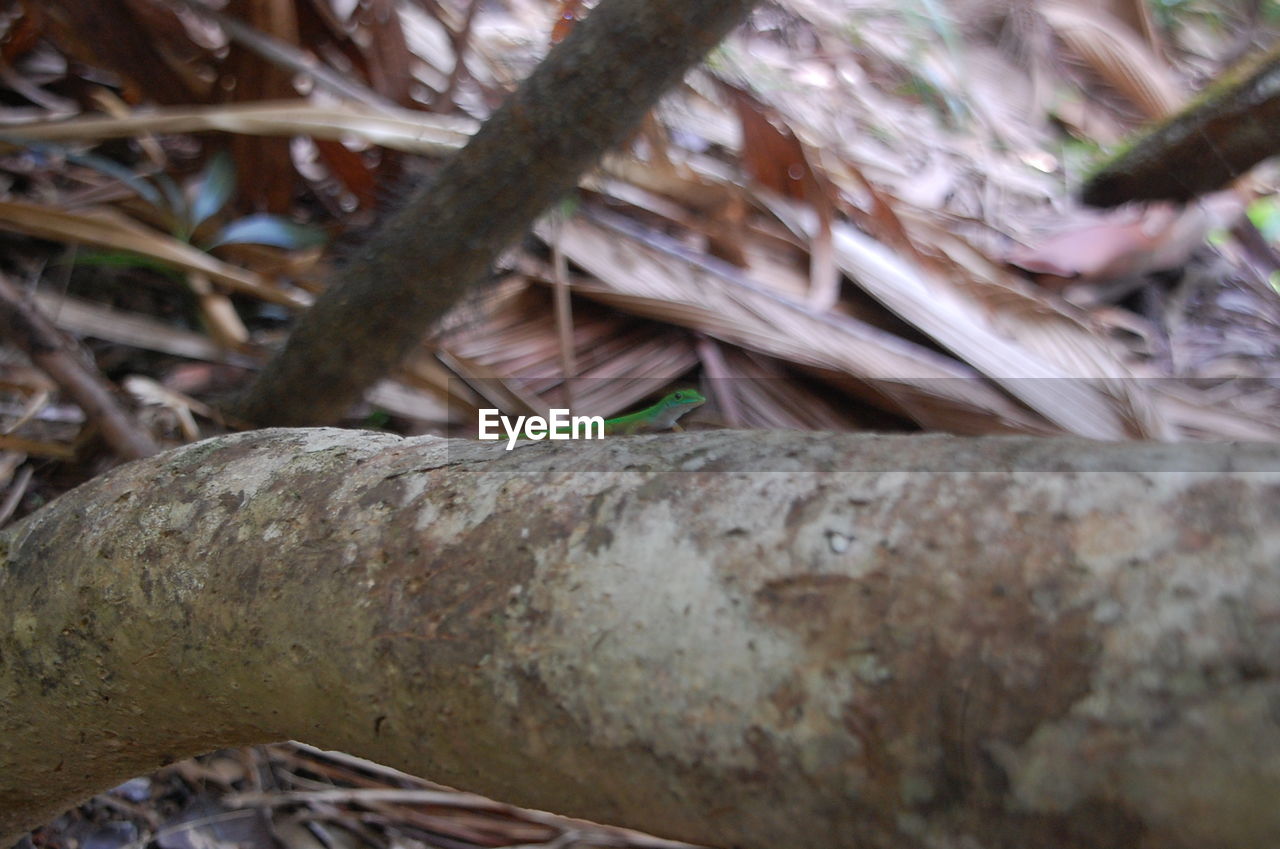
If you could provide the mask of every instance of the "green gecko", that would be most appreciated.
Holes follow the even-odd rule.
[[[604,421],[604,435],[626,435],[643,432],[671,430],[682,431],[678,423],[679,418],[705,403],[706,399],[699,391],[691,389],[682,389],[669,394],[652,406],[634,413],[610,419]]]

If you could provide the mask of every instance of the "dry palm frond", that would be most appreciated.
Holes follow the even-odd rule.
[[[108,249],[126,251],[155,259],[187,271],[205,274],[230,289],[270,302],[293,307],[306,307],[309,299],[277,288],[256,273],[227,264],[207,253],[163,233],[146,227],[111,209],[93,208],[68,211],[21,201],[0,201],[0,227],[47,239],[75,244],[86,244]]]
[[[881,393],[909,399],[912,416],[930,426],[945,427],[949,411],[978,409],[1011,427],[1040,432],[1048,427],[999,392],[975,379],[977,373],[948,357],[910,343],[870,325],[842,316],[820,313],[750,282],[729,269],[687,254],[654,234],[648,234],[622,222],[599,215],[567,222],[559,235],[561,247],[574,263],[591,272],[598,282],[577,284],[577,292],[637,314],[688,327],[724,341],[808,367],[831,370],[862,380],[875,381]]]
[[[692,341],[685,334],[652,323],[610,313],[590,305],[576,306],[572,340],[579,373],[569,381],[562,371],[556,321],[542,292],[525,292],[521,298],[496,298],[484,305],[482,320],[472,322],[437,339],[437,352],[446,362],[454,364],[458,373],[467,375],[480,393],[506,409],[542,414],[550,407],[565,405],[565,388],[569,388],[574,410],[607,416],[625,410],[699,364]]]
[[[1045,4],[1040,10],[1067,47],[1088,64],[1097,75],[1126,97],[1148,119],[1160,118],[1176,110],[1185,98],[1168,69],[1137,35],[1120,21],[1098,10],[1086,10],[1060,2]]]
[[[283,100],[219,106],[138,110],[126,117],[91,117],[11,125],[4,128],[5,141],[68,141],[131,137],[143,133],[183,133],[217,131],[247,135],[292,136],[302,135],[331,140],[356,139],[394,149],[426,155],[448,154],[462,145],[479,124],[469,119],[388,107],[376,108],[357,104],[323,105],[300,100]]]
[[[1125,420],[1143,419],[1116,411],[1115,400],[1097,388],[1100,380],[1110,379],[1124,367],[1114,358],[1108,363],[1099,351],[1093,351],[1089,367],[1105,361],[1107,373],[1053,356],[1048,357],[1018,341],[1006,330],[1016,315],[1007,309],[1002,317],[1005,329],[996,324],[980,302],[966,295],[942,275],[909,263],[847,225],[836,231],[837,256],[841,269],[889,309],[991,379],[1066,432],[1101,439],[1119,439],[1131,434]],[[790,215],[798,228],[807,226],[793,208]]]
[[[72,296],[35,292],[34,301],[56,326],[75,335],[94,338],[151,351],[187,358],[212,362],[224,362],[247,367],[258,364],[252,357],[228,350],[202,334],[179,328],[139,314],[119,310]]]

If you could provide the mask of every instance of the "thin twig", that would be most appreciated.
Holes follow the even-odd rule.
[[[62,443],[37,440],[9,434],[0,434],[0,451],[13,452],[18,452],[34,457],[69,462],[75,459],[75,452],[72,447]]]
[[[471,41],[473,22],[478,8],[480,4],[479,0],[469,0],[462,24],[458,32],[454,34],[444,22],[442,17],[436,16],[449,33],[455,55],[455,62],[444,87],[432,107],[432,111],[442,113],[449,111],[454,105],[454,97],[462,75],[465,71],[465,63],[466,53]]]
[[[340,74],[305,51],[260,31],[229,15],[224,14],[196,0],[170,0],[171,3],[191,10],[217,23],[231,40],[270,63],[310,78],[318,85],[341,97],[376,108],[397,109],[398,105],[369,88]]]
[[[573,391],[573,381],[578,375],[573,336],[573,321],[568,274],[568,262],[563,253],[559,248],[558,239],[553,239],[551,243],[554,291],[555,324],[559,341],[561,366],[565,379],[563,387],[563,401],[566,407],[570,408],[574,406]],[[558,213],[562,218],[565,213]]]
[[[33,363],[51,377],[84,411],[87,417],[98,425],[106,441],[117,454],[128,459],[137,459],[157,453],[160,449],[151,437],[116,400],[109,385],[98,374],[91,372],[77,356],[73,346],[4,275],[0,273],[0,319],[14,342],[25,351]]]

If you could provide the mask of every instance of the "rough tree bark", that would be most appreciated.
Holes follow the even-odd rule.
[[[342,749],[501,798],[692,840],[745,847],[1254,847],[1280,844],[1280,447],[1233,445],[1197,455],[1200,471],[1150,471],[1191,456],[1177,447],[1032,440],[714,432],[523,447],[509,454],[494,446],[323,429],[263,431],[208,441],[118,468],[0,534],[0,846],[82,797],[175,758],[219,747],[286,738]]]
[[[758,0],[604,0],[554,50],[428,186],[414,196],[345,267],[294,329],[286,346],[233,409],[239,418],[266,425],[328,424],[338,420],[366,389],[395,366],[438,318],[487,273],[495,258],[530,228],[536,216],[576,184],[580,176],[605,150],[622,140],[658,98],[750,11]]]

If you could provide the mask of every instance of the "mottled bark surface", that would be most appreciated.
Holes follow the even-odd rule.
[[[352,752],[499,798],[699,841],[746,847],[1102,846],[1251,847],[1280,845],[1280,448],[1233,445],[1198,472],[1108,472],[1172,449],[1059,441],[715,432],[502,448],[326,429],[264,431],[201,443],[114,470],[0,535],[0,845],[82,797],[171,759],[223,746],[291,737]]]

